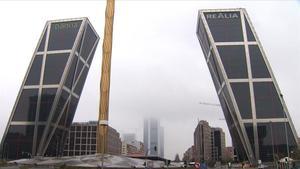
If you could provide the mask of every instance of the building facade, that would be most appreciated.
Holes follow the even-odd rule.
[[[200,10],[198,15],[197,34],[215,86],[232,139],[234,147],[236,148],[240,160],[248,160],[253,164],[257,164],[258,160],[267,161],[271,161],[288,155],[291,150],[297,148],[297,134],[282,95],[266,57],[261,44],[245,9],[219,9],[217,10]]]
[[[47,22],[34,53],[21,87],[14,106],[1,142],[1,146],[2,156],[9,159],[16,159],[29,156],[54,156],[62,154],[66,134],[72,122],[80,97],[99,39],[99,37],[87,18],[80,18],[78,19],[73,19],[50,21]]]
[[[122,135],[122,141],[127,143],[131,143],[136,141],[136,135],[133,133],[126,133]]]
[[[185,152],[183,156],[183,161],[191,162],[195,162],[195,146],[194,145],[190,147],[185,151]]]
[[[211,128],[208,123],[207,121],[199,121],[197,126],[194,132],[194,139],[195,157],[195,161],[199,162],[206,161],[211,161],[212,159],[212,155],[211,151],[212,147],[211,134]]]
[[[133,133],[124,133],[122,137],[122,155],[133,156],[131,155],[136,156],[138,155],[143,156],[145,155],[144,150],[144,144],[136,139],[136,135]]]
[[[73,156],[84,155],[95,154],[97,149],[97,121],[90,121],[88,122],[79,122],[73,123],[67,135],[66,144],[65,142],[64,149],[64,156]],[[116,155],[120,155],[121,153],[121,144],[120,135],[116,130],[109,126],[108,129],[108,154]]]
[[[144,151],[146,156],[152,156],[164,158],[164,134],[163,127],[160,126],[160,124],[159,120],[153,118],[149,118],[144,120]]]
[[[215,161],[223,161],[225,158],[225,134],[221,128],[211,128],[211,132],[212,150],[212,159]]]
[[[223,161],[234,161],[235,158],[234,147],[225,147],[224,156]]]

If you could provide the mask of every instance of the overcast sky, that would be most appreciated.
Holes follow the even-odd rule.
[[[172,1],[117,1],[115,5],[115,14],[112,61],[109,124],[121,133],[136,133],[139,140],[143,141],[143,118],[151,116],[160,118],[165,131],[165,154],[167,158],[174,159],[176,153],[179,153],[181,158],[184,151],[193,144],[193,133],[198,120],[207,120],[211,126],[222,127],[225,131],[227,145],[231,145],[231,141],[221,108],[213,106],[202,105],[198,102],[219,103],[213,83],[196,35],[197,11],[201,9],[214,8],[246,8],[252,22],[261,41],[286,102],[296,129],[300,133],[299,81],[300,65],[300,1]],[[41,33],[47,20],[80,17],[88,17],[101,38],[85,84],[75,116],[74,121],[83,121],[96,120],[98,116],[99,87],[101,64],[101,57],[104,23],[105,1],[27,1],[0,1],[0,8],[0,60],[0,139],[4,131],[22,82]]]

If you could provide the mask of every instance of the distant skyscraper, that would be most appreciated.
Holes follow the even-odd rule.
[[[99,37],[87,18],[82,18],[78,19],[74,19],[51,21],[47,22],[32,58],[18,95],[1,142],[1,151],[4,157],[10,159],[15,159],[38,155],[54,156],[62,154],[65,137],[72,122],[80,97],[99,39]]]
[[[164,131],[163,127],[160,127],[159,134],[160,142],[159,140],[160,146],[159,145],[160,148],[160,157],[164,157]]]
[[[221,128],[213,128],[215,127],[211,128],[211,132],[212,148],[212,159],[215,161],[221,161],[225,159],[225,134]]]
[[[297,148],[297,134],[280,90],[257,35],[245,9],[217,9],[215,10],[200,10],[198,15],[197,34],[199,40],[215,86],[232,139],[234,147],[237,151],[240,160],[248,160],[253,164],[257,164],[258,160],[267,161],[272,161],[277,158],[281,158],[288,155],[290,151]]]
[[[156,119],[151,118],[149,119],[145,119],[144,122],[144,150],[146,155],[149,156],[164,157],[164,133],[163,129],[160,125],[159,121]]]
[[[207,121],[200,121],[197,126],[194,132],[194,139],[195,157],[195,161],[201,162],[202,160],[209,161],[213,158],[211,158],[212,156],[212,149],[211,132],[211,128],[208,123]]]

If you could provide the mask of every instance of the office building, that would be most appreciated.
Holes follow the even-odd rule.
[[[184,153],[183,157],[183,161],[191,162],[195,162],[195,146],[193,145],[187,149]]]
[[[197,35],[215,86],[232,139],[233,145],[238,153],[238,157],[240,161],[247,160],[252,164],[257,164],[258,160],[262,160],[263,162],[272,161],[289,155],[291,150],[297,148],[297,135],[282,94],[276,81],[265,53],[247,13],[245,9],[219,9],[215,10],[199,10],[197,29]]]
[[[164,158],[164,134],[163,127],[160,126],[160,124],[159,120],[153,118],[149,118],[144,120],[144,151],[146,156],[151,156]]]
[[[88,72],[92,62],[99,38],[99,37],[87,18],[80,18],[78,19],[73,19],[50,21],[47,22],[35,50],[17,97],[1,142],[1,150],[3,158],[11,159],[15,159],[33,156],[54,156],[61,155],[63,151],[63,147],[66,136],[72,122]]]
[[[144,151],[144,147],[143,143],[137,140],[136,139],[136,135],[133,133],[124,133],[122,137],[122,155],[131,156],[136,156],[138,155],[143,156],[145,155]]]
[[[194,138],[195,156],[195,161],[199,162],[206,161],[211,161],[212,159],[212,155],[211,151],[212,147],[211,136],[211,127],[210,127],[208,122],[206,121],[200,120],[202,121],[199,121],[196,128],[194,132]]]
[[[234,161],[235,155],[234,151],[234,147],[225,147],[224,156],[223,161]]]
[[[72,124],[71,128],[68,133],[67,136],[66,142],[64,146],[64,156],[73,156],[84,155],[95,154],[96,152],[97,144],[97,121],[90,121],[88,122],[77,122]],[[116,130],[109,126],[108,129],[108,154],[116,155],[120,155],[121,153],[121,142],[120,135]]]
[[[221,128],[216,128],[212,127],[211,130],[211,131],[212,151],[212,157],[213,161],[223,161],[223,160],[225,157],[225,134]]]

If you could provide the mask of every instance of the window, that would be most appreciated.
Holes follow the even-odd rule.
[[[43,36],[43,37],[39,45],[38,51],[41,52],[39,51],[44,51],[46,38],[47,34],[47,32],[48,28],[46,28],[44,33]]]
[[[28,158],[29,157],[28,154],[23,153],[26,152],[31,154],[32,150],[33,137],[34,131],[34,126],[16,125],[11,125],[9,128],[7,135],[3,144],[4,149],[3,152],[7,152],[4,154],[7,154],[10,159],[24,158]]]
[[[23,89],[17,104],[13,117],[13,121],[35,121],[36,110],[38,97],[38,89]]]
[[[64,72],[67,61],[68,61],[69,53],[61,53],[57,54],[48,54],[46,58],[46,63],[45,68],[44,79],[43,84],[59,84],[61,80],[61,78]]]
[[[255,41],[255,38],[249,24],[247,19],[245,15],[245,23],[246,27],[247,37],[248,41]]]
[[[62,90],[59,100],[57,104],[55,112],[53,117],[52,120],[53,123],[56,123],[57,120],[67,100],[69,96],[69,93],[64,90]],[[64,120],[65,116],[63,116],[60,118]],[[71,128],[71,130],[74,130],[74,128]]]
[[[288,123],[278,122],[271,122],[267,123],[258,123],[257,127],[258,133],[258,137],[260,152],[260,156],[263,161],[268,161],[273,159],[273,153],[275,156],[286,157],[287,155],[287,149],[286,145],[287,141],[289,142],[290,150],[291,150],[296,147],[296,143],[294,138],[290,127]]]
[[[242,29],[240,16],[240,12],[205,12],[204,14],[215,42],[238,42],[243,41],[243,34]]]
[[[86,67],[84,67],[84,69],[81,75],[82,76],[80,76],[75,88],[75,93],[79,95],[80,96],[83,89],[84,85],[88,72],[88,68]]]
[[[84,36],[84,38],[82,46],[80,53],[80,56],[84,58],[86,61],[88,57],[91,52],[92,49],[97,39],[97,36],[96,35],[89,24],[87,24],[86,30]]]
[[[210,72],[211,72],[213,81],[217,91],[218,91],[220,87],[224,80],[221,70],[218,63],[217,64],[216,57],[216,56],[213,51],[212,54],[209,60],[209,64],[208,64]]]
[[[97,48],[95,47],[92,52],[90,57],[89,57],[88,61],[87,61],[89,66],[91,66],[91,62],[92,62],[95,52]],[[98,43],[98,42],[97,41],[97,43]]]
[[[43,90],[42,88],[42,93],[40,107],[39,117],[39,121],[47,121],[48,119],[48,117],[52,107],[54,99],[55,98],[57,89],[55,88],[44,88]]]
[[[49,51],[54,50],[61,50],[72,49],[73,46],[76,38],[82,21],[69,21],[71,22],[66,22],[52,23],[51,25],[50,36],[49,35],[48,49]]]
[[[75,83],[78,79],[78,77],[80,73],[81,72],[84,65],[84,63],[80,60],[79,60],[76,68],[76,72],[74,77],[75,79]]]
[[[37,144],[36,144],[38,148],[40,141],[41,137],[42,138],[44,131],[45,126],[43,125],[39,125],[38,127],[37,140]]]
[[[72,89],[73,83],[75,72],[76,67],[78,59],[78,58],[77,56],[73,56],[73,58],[71,66],[68,73],[67,79],[65,81],[65,86],[69,88],[70,89]]]
[[[199,23],[199,30],[197,32],[201,46],[205,56],[206,59],[207,57],[209,52],[210,46],[210,44],[208,38],[207,33],[202,20],[200,18]]]
[[[218,51],[225,69],[227,75],[229,79],[233,79],[248,78],[247,66],[246,61],[245,50],[244,46],[240,45],[235,45],[233,46],[218,46]]]
[[[69,107],[67,119],[66,124],[67,128],[68,127],[70,126],[73,120],[77,106],[78,102],[78,99],[72,96]]]
[[[267,68],[261,52],[258,46],[259,45],[249,45],[249,50],[251,65],[252,72],[252,76],[255,78],[270,78],[270,76],[269,72]]]
[[[253,124],[251,123],[246,123],[244,124],[247,135],[250,142],[253,153],[255,156],[255,148],[254,144],[255,145],[254,141],[254,137]]]
[[[81,131],[81,126],[76,126],[76,131]]]
[[[248,82],[246,83],[231,83],[231,85],[235,98],[236,101],[242,118],[245,119],[251,119],[252,117],[252,111],[251,106],[250,93],[249,84]]]
[[[43,56],[41,55],[36,55],[34,59],[30,68],[30,70],[28,76],[26,80],[25,85],[39,85],[40,81],[41,65],[42,67]]]
[[[284,116],[283,108],[278,94],[273,83],[271,82],[256,82],[254,83],[253,84],[254,88],[254,92],[256,109],[256,114],[257,118],[283,118]]]

